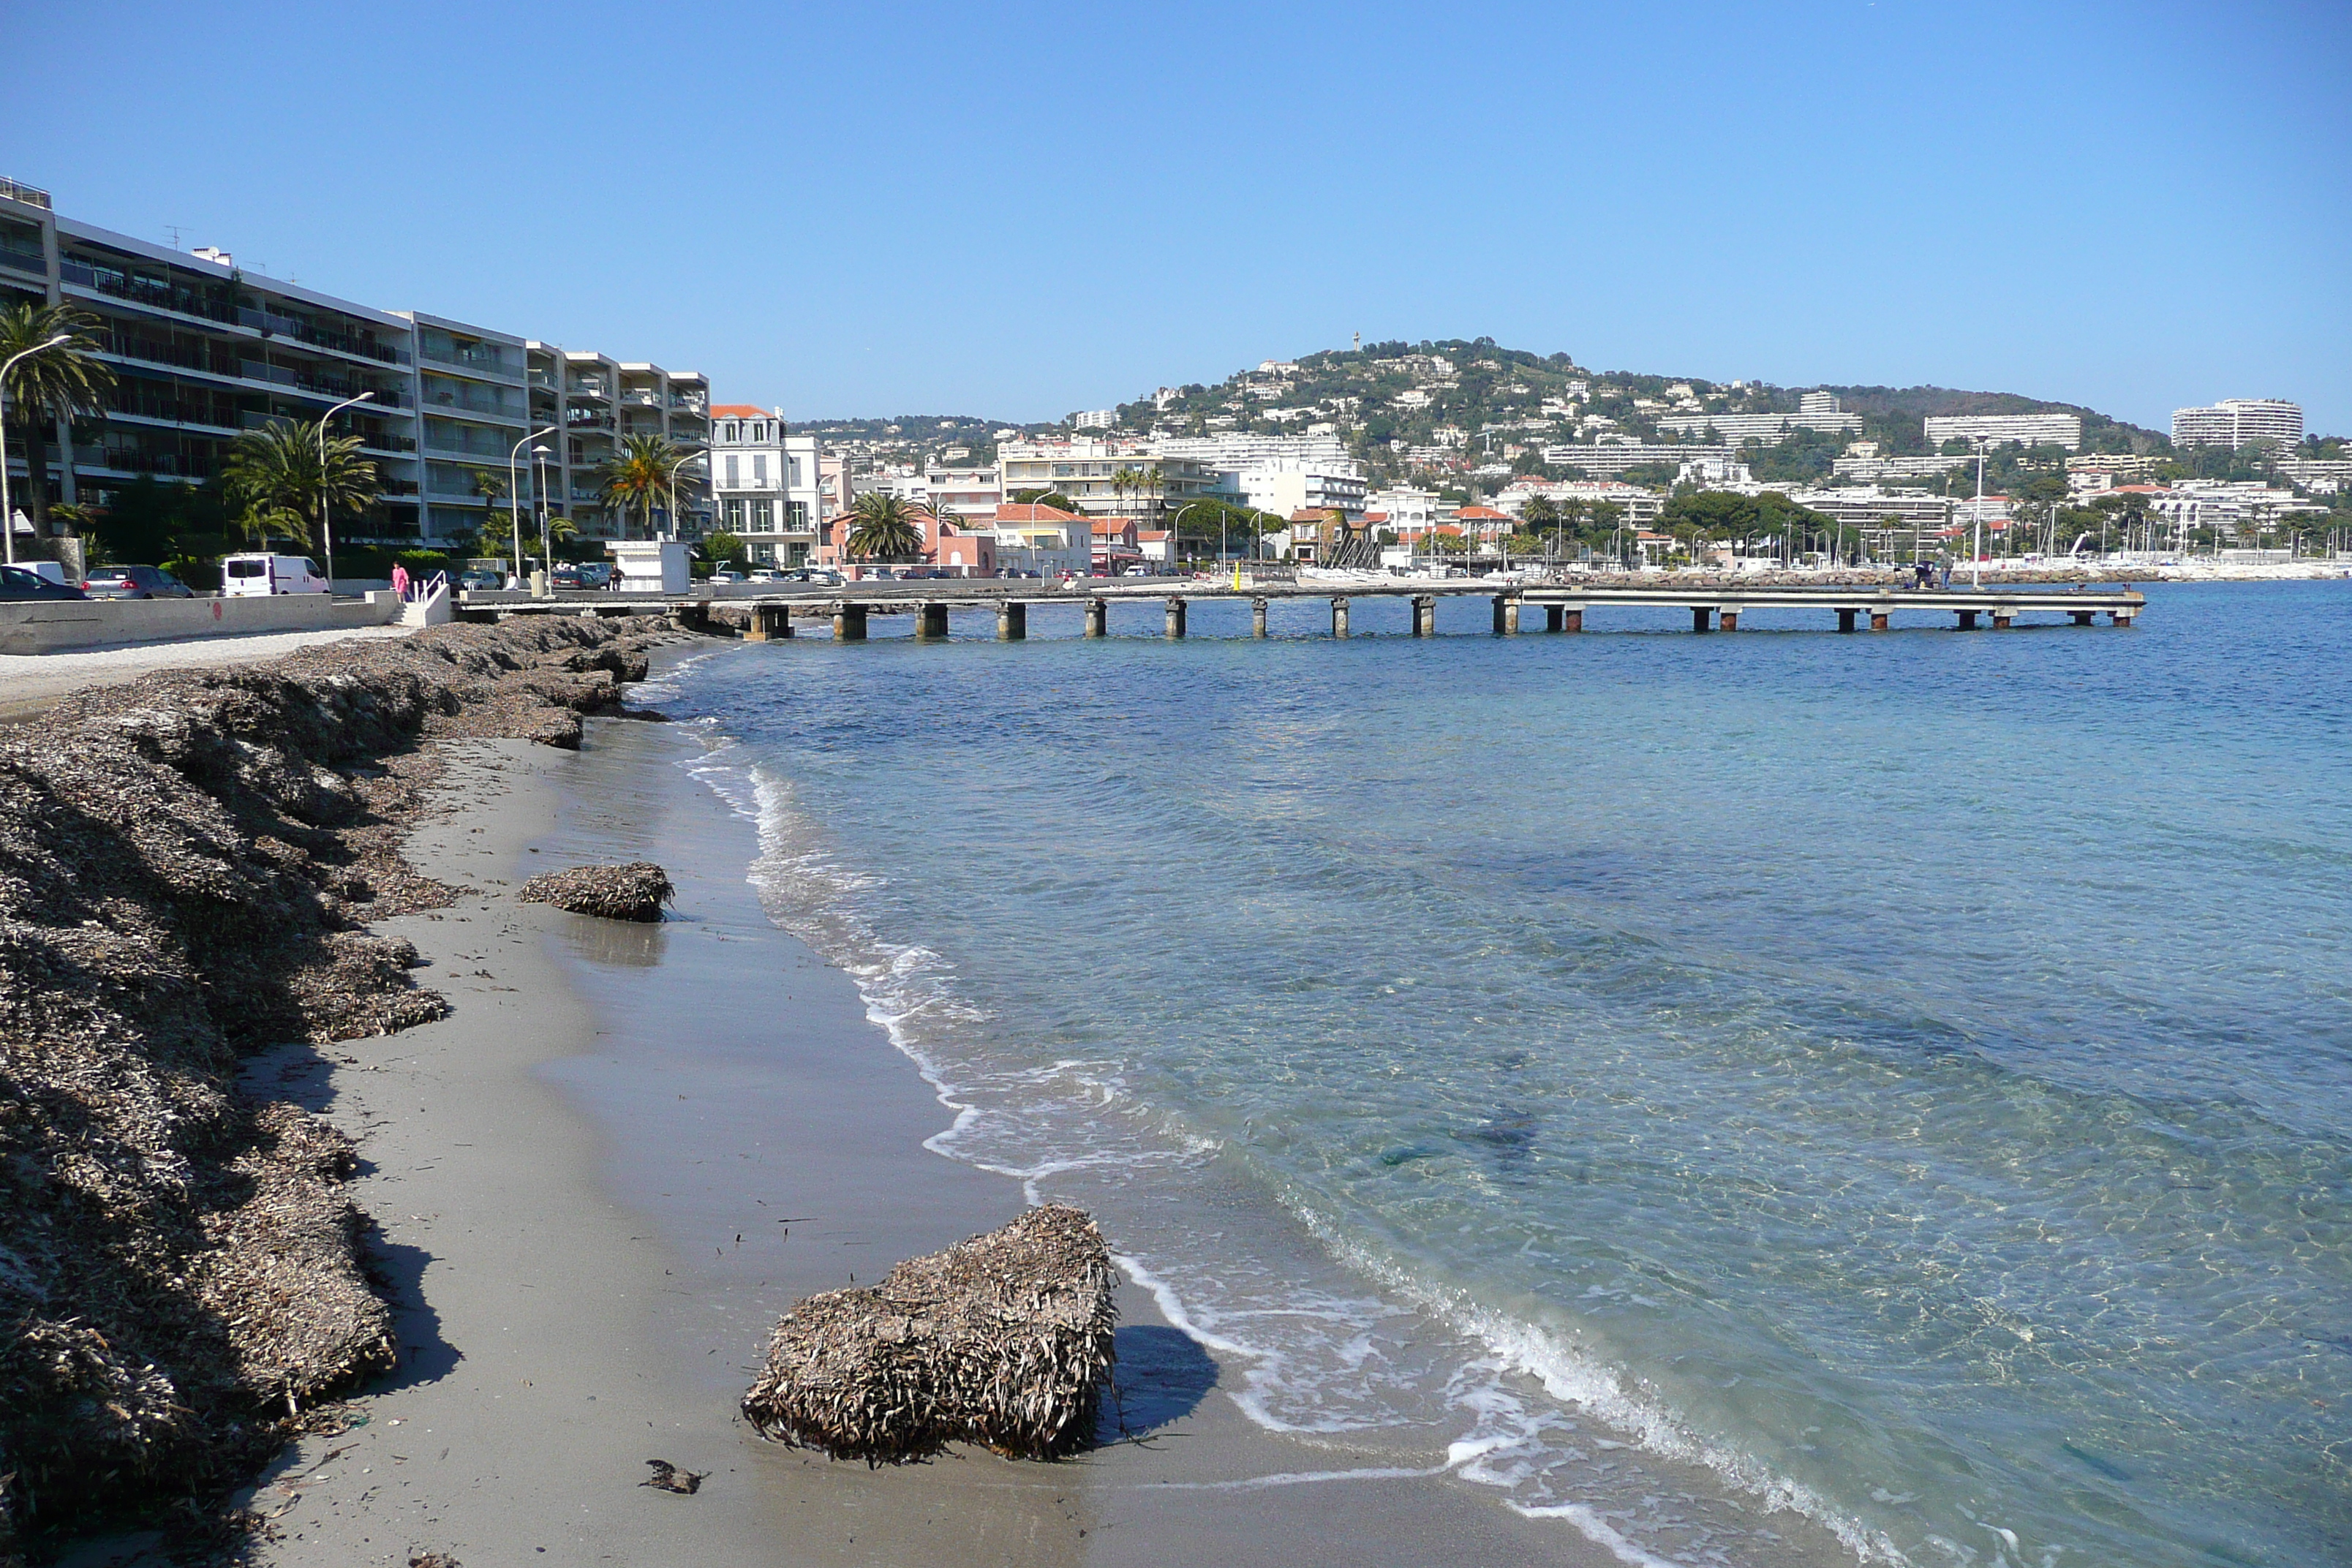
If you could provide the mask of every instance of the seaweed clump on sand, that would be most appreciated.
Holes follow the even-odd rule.
[[[639,922],[657,922],[675,891],[664,869],[655,863],[641,861],[619,865],[578,867],[535,876],[524,882],[514,896],[520,900],[549,903],[572,913]]]
[[[617,707],[620,680],[643,678],[649,634],[594,621],[543,620],[337,645],[243,668],[169,671],[82,694],[0,734],[0,1563],[12,1560],[26,1531],[48,1534],[219,1490],[259,1467],[305,1406],[394,1362],[393,1320],[363,1268],[363,1220],[345,1194],[357,1158],[342,1133],[300,1107],[240,1089],[242,1059],[261,1048],[383,1034],[443,1014],[443,1000],[412,983],[413,946],[365,931],[362,921],[446,903],[449,892],[403,863],[397,846],[437,764],[417,742],[434,736],[507,736],[576,747],[583,714]]]
[[[1116,1312],[1110,1257],[1096,1225],[1080,1210],[1055,1205],[1034,1209],[999,1230],[897,1266],[877,1285],[820,1293],[803,1300],[779,1321],[763,1370],[741,1405],[745,1415],[763,1436],[875,1464],[919,1461],[956,1441],[980,1444],[1012,1457],[1051,1459],[1092,1442],[1103,1388],[1113,1372]]]

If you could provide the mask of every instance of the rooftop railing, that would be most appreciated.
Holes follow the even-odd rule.
[[[46,190],[6,178],[0,178],[0,196],[17,201],[26,205],[46,209],[52,207],[50,194]]]

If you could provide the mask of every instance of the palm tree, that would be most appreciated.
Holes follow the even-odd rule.
[[[495,505],[507,495],[508,484],[506,477],[486,467],[470,469],[469,477],[474,492],[484,500],[485,521],[480,531],[479,545],[485,552],[502,552],[512,542],[513,517],[510,508],[504,529],[499,527]]]
[[[379,489],[376,466],[362,456],[359,437],[326,436],[322,448],[319,423],[278,418],[236,437],[223,469],[226,500],[238,510],[236,526],[258,542],[275,534],[290,537],[307,546],[311,542],[310,525],[322,503],[338,510],[359,511],[373,504]]]
[[[903,560],[920,554],[923,534],[914,510],[898,495],[882,491],[870,491],[857,498],[849,515],[845,546],[849,554],[864,560]]]
[[[665,437],[655,434],[635,434],[625,437],[619,452],[604,465],[602,475],[604,496],[625,516],[632,505],[639,509],[646,538],[653,534],[652,516],[656,503],[666,496],[676,467],[685,455]]]
[[[37,532],[45,533],[47,507],[45,423],[102,412],[115,382],[111,369],[91,356],[104,346],[93,334],[101,323],[70,305],[26,302],[0,308],[0,363],[23,354],[9,369],[0,396],[5,399],[6,418],[16,426],[27,468],[29,513]]]

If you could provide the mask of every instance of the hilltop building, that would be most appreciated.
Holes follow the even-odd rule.
[[[1935,448],[1954,438],[1993,446],[2015,443],[2026,447],[2053,445],[2074,450],[2082,445],[2082,420],[2077,414],[2043,413],[2021,415],[1926,416],[1924,423],[1926,441]]]
[[[2271,442],[2282,451],[2291,451],[2304,440],[2304,411],[2294,403],[2274,399],[2224,399],[2210,406],[2175,409],[2171,417],[2172,439],[2176,447],[2213,446],[2236,449],[2258,442]]]

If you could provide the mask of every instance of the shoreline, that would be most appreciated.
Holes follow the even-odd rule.
[[[1603,1563],[1617,1559],[1557,1522],[1517,1518],[1489,1492],[1444,1475],[1450,1455],[1399,1451],[1374,1433],[1309,1442],[1262,1430],[1214,1390],[1238,1381],[1167,1323],[1141,1286],[1121,1285],[1121,1402],[1156,1423],[1149,1437],[1040,1465],[959,1449],[931,1464],[875,1470],[760,1442],[733,1409],[776,1314],[800,1296],[1003,1223],[1024,1206],[1020,1186],[924,1148],[952,1114],[874,1023],[851,982],[767,921],[743,875],[751,827],[683,768],[682,736],[654,726],[605,722],[576,755],[499,742],[453,747],[438,798],[468,797],[462,815],[429,816],[410,840],[415,863],[462,889],[456,906],[399,921],[455,1005],[451,1017],[378,1040],[352,1042],[319,1090],[327,1114],[358,1138],[365,1165],[356,1198],[382,1226],[404,1343],[418,1345],[402,1373],[350,1399],[351,1429],[295,1445],[250,1493],[277,1535],[254,1560],[282,1564],[393,1563],[435,1550],[467,1563],[576,1552],[641,1563],[1014,1562]],[[630,815],[679,886],[679,919],[627,931],[505,897],[525,870],[567,862],[566,846],[614,846],[616,815]],[[638,1486],[654,1457],[709,1474],[692,1499]],[[682,1015],[676,1004],[723,981],[731,1005]],[[800,1222],[765,1247],[740,1220],[753,1215]]]

